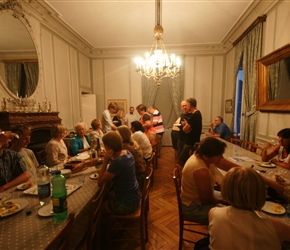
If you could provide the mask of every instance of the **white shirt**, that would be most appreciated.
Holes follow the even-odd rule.
[[[129,113],[127,114],[126,114],[124,119],[125,121],[125,122],[130,129],[131,127],[131,122],[136,121],[138,120],[137,116],[135,114],[131,114]]]
[[[107,132],[112,130],[113,123],[112,122],[111,115],[109,111],[110,110],[104,110],[103,114],[102,112],[102,120],[101,118],[102,125],[102,130],[104,134]]]
[[[142,132],[142,131],[138,131],[131,135],[133,140],[135,140],[139,145],[143,153],[144,158],[147,159],[151,157],[152,153],[152,147],[148,138],[145,133]]]

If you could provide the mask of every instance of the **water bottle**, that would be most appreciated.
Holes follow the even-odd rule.
[[[46,165],[42,164],[37,169],[37,180],[38,194],[39,200],[41,205],[48,204],[51,196],[50,180],[49,169]]]
[[[60,170],[56,170],[55,173],[55,177],[53,177],[52,182],[52,193],[53,213],[54,221],[61,221],[65,220],[68,216],[67,201],[66,178],[63,175],[62,176]]]

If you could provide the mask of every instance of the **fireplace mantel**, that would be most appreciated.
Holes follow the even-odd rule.
[[[0,112],[0,128],[3,130],[8,130],[12,128],[13,126],[21,124],[25,125],[29,127],[33,130],[36,130],[46,128],[50,128],[55,124],[60,124],[61,120],[58,116],[59,112]]]

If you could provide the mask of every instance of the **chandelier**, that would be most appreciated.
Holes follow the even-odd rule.
[[[152,46],[150,52],[145,53],[145,59],[140,57],[135,60],[137,69],[136,70],[139,74],[155,81],[158,87],[160,86],[163,78],[166,77],[174,78],[178,76],[180,72],[180,67],[181,63],[180,58],[173,54],[169,57],[166,51],[165,46],[163,42],[163,28],[161,24],[160,19],[161,0],[156,0],[156,24],[154,30],[154,38]]]

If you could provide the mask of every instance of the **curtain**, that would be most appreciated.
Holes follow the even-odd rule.
[[[284,61],[279,61],[275,63],[268,66],[267,65],[269,72],[267,81],[269,84],[268,100],[277,100],[280,88],[280,81],[282,69],[283,65],[282,62]]]
[[[172,127],[173,122],[179,117],[181,112],[180,108],[180,104],[184,97],[184,67],[182,64],[179,76],[175,78],[163,78],[161,84],[160,88],[157,88],[155,81],[147,78],[143,76],[142,79],[142,101],[145,106],[157,106],[160,110],[162,114],[163,118],[164,126],[167,128]],[[160,102],[160,97],[162,100],[162,105]]]
[[[21,66],[22,66],[21,62],[17,63],[5,63],[5,68],[6,84],[8,88],[13,94],[18,95],[18,93],[20,93],[19,87],[21,84]]]
[[[27,96],[31,96],[35,90],[38,82],[38,63],[36,62],[31,62],[27,63],[24,63],[24,69],[26,77],[26,83],[27,81],[26,88],[26,94]]]
[[[261,57],[262,37],[263,23],[260,21],[236,46],[235,71],[235,77],[237,76],[238,66],[238,62],[242,61],[244,76],[244,82],[243,86],[244,92],[244,99],[243,99],[245,106],[245,118],[241,126],[242,130],[241,137],[244,141],[255,141],[257,119],[256,102],[256,60]],[[236,77],[234,80],[235,87],[236,85]],[[235,92],[234,95],[235,98]]]

